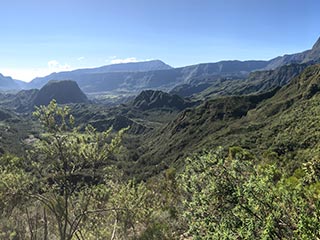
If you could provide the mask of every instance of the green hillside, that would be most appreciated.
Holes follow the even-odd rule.
[[[277,158],[290,160],[283,160],[285,165],[301,164],[308,157],[303,153],[311,154],[319,148],[319,129],[317,124],[320,119],[320,108],[318,103],[320,99],[319,91],[320,81],[320,65],[315,65],[307,68],[288,85],[279,90],[260,95],[227,97],[207,101],[198,107],[184,111],[174,120],[158,131],[149,134],[143,144],[144,153],[136,163],[138,172],[142,174],[146,173],[143,167],[147,169],[152,168],[160,170],[196,151],[214,148],[218,146],[240,146],[259,154],[274,152]]]

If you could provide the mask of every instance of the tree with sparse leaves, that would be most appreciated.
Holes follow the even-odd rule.
[[[32,197],[40,202],[54,217],[58,231],[61,240],[70,240],[75,236],[79,239],[81,239],[80,227],[88,214],[92,214],[102,211],[112,211],[112,209],[99,209],[98,206],[93,206],[94,199],[102,192],[108,195],[108,188],[106,180],[112,174],[112,170],[106,166],[110,163],[110,157],[116,152],[120,145],[123,129],[111,139],[111,129],[105,132],[96,132],[93,127],[87,126],[84,132],[80,132],[74,125],[74,119],[67,106],[63,107],[58,106],[54,100],[47,106],[42,106],[37,108],[34,114],[40,121],[46,131],[41,136],[40,140],[36,142],[33,148],[28,154],[32,172],[36,179],[32,184],[33,192]]]

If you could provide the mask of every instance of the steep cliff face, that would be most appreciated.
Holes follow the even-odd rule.
[[[34,105],[45,105],[49,104],[52,99],[54,99],[59,103],[63,104],[72,103],[83,103],[88,102],[88,97],[84,94],[75,81],[67,80],[63,80],[65,81],[51,81],[46,84],[43,88],[41,88],[36,97],[34,101]]]
[[[320,37],[314,45],[313,45],[312,49],[299,53],[293,54],[289,54],[275,58],[270,60],[268,65],[267,65],[266,69],[274,69],[280,66],[293,63],[299,63],[318,62],[320,59]]]

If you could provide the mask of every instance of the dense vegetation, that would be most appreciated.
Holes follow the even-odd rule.
[[[215,87],[207,88],[194,98],[188,99],[158,91],[144,91],[131,102],[110,108],[102,104],[84,102],[80,104],[59,105],[52,100],[48,106],[37,107],[35,112],[31,115],[29,101],[38,95],[38,91],[32,91],[0,95],[0,130],[0,239],[198,239],[320,239],[320,177],[320,140],[319,124],[320,120],[320,65],[294,64],[274,70],[253,73],[242,84],[239,79],[221,80],[236,84],[228,86],[223,98],[210,91]],[[251,86],[259,86],[249,95],[244,95]]]
[[[129,171],[135,174],[152,175],[172,165],[180,166],[182,159],[193,153],[208,149],[216,148],[221,145],[225,147],[238,146],[249,149],[256,155],[273,154],[277,156],[283,164],[292,170],[310,157],[319,147],[319,130],[318,126],[320,109],[318,103],[320,98],[319,93],[319,64],[307,68],[300,75],[293,79],[288,85],[260,95],[238,96],[230,96],[206,101],[198,107],[184,110],[172,121],[147,135],[142,147],[136,150],[139,156],[133,167]]]
[[[320,237],[319,227],[319,194],[320,190],[319,168],[320,162],[316,155],[292,173],[282,171],[281,165],[275,157],[267,156],[258,160],[249,152],[239,147],[230,147],[227,156],[222,148],[198,155],[186,159],[184,167],[177,173],[173,167],[166,170],[162,175],[151,178],[146,182],[125,181],[121,176],[121,172],[113,167],[113,155],[117,153],[123,131],[111,137],[111,132],[97,132],[89,125],[84,132],[79,132],[74,126],[74,119],[67,108],[58,107],[54,101],[47,107],[41,107],[34,113],[39,119],[45,131],[27,154],[25,159],[15,157],[11,155],[4,155],[0,158],[1,162],[0,173],[1,178],[0,189],[1,220],[0,225],[2,239],[182,239],[192,238],[199,239],[313,239]]]

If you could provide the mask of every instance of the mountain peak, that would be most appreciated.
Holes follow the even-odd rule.
[[[319,49],[320,49],[320,37],[319,37],[316,43],[313,45],[312,50]]]
[[[0,73],[0,89],[4,90],[15,89],[19,89],[19,87],[17,83],[10,77],[4,75]]]
[[[44,86],[40,89],[34,101],[35,106],[36,105],[45,105],[49,104],[52,99],[54,99],[59,103],[63,104],[72,103],[78,103],[87,102],[88,100],[86,95],[84,94],[75,81],[67,80],[57,81],[51,80],[53,81],[50,81]]]

